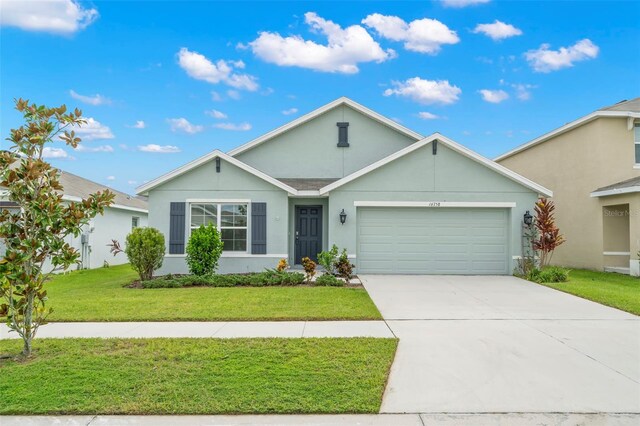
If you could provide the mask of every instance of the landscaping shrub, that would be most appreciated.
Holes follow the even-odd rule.
[[[304,269],[307,282],[311,282],[316,273],[316,263],[308,257],[305,257],[301,259],[302,265]]]
[[[162,266],[163,260],[165,253],[165,242],[163,234],[158,229],[147,227],[145,228],[135,228],[126,238],[126,245],[125,252],[132,267],[138,272],[141,281],[151,280],[154,271]]]
[[[283,272],[290,268],[290,267],[286,258],[281,258],[283,259],[280,259],[276,268],[277,271],[282,272]]]
[[[338,259],[338,247],[334,244],[329,251],[323,251],[318,254],[318,262],[324,269],[327,274],[334,275],[335,271],[335,264]]]
[[[306,281],[304,274],[297,272],[280,272],[276,270],[268,270],[260,273],[242,274],[205,275],[168,276],[152,280],[140,282],[140,285],[144,288],[174,288],[204,286],[207,287],[225,287],[248,286],[256,287],[269,286],[293,286],[302,284]]]
[[[535,268],[530,271],[525,278],[530,281],[541,283],[552,283],[565,282],[568,280],[569,270],[564,268],[555,266],[552,266],[541,269]]]
[[[348,282],[353,276],[353,269],[354,265],[349,261],[348,256],[346,249],[343,250],[340,256],[334,263],[335,275],[343,279]]]
[[[346,285],[345,284],[345,282],[330,274],[323,274],[316,279],[315,284],[315,285],[322,286],[334,286],[338,287]]]
[[[216,227],[210,223],[206,226],[202,225],[198,228],[193,230],[187,244],[186,251],[186,261],[189,267],[190,273],[200,276],[213,274],[218,266],[218,262],[223,250],[223,244],[220,237],[220,234]]]

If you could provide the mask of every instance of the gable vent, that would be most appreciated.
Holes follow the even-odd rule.
[[[337,147],[349,147],[348,138],[348,129],[349,123],[347,122],[337,122],[338,132],[338,142]]]

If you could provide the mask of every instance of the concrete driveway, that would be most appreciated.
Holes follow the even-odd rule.
[[[400,342],[381,409],[385,413],[502,413],[509,412],[640,413],[640,318],[636,316],[513,277],[443,276],[382,276],[367,275],[359,277]]]

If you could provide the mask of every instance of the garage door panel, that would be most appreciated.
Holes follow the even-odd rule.
[[[471,209],[457,208],[453,209],[405,208],[358,208],[358,268],[360,273],[450,274],[508,274],[508,212],[504,209]]]

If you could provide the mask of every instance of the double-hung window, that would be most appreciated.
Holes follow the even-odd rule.
[[[224,251],[237,252],[247,252],[248,208],[248,204],[224,203],[203,202],[201,203],[191,203],[190,208],[191,217],[190,228],[192,230],[197,228],[201,225],[206,225],[210,223],[217,227],[220,233]]]
[[[634,131],[635,151],[635,164],[640,167],[640,123],[636,123],[634,127]]]

